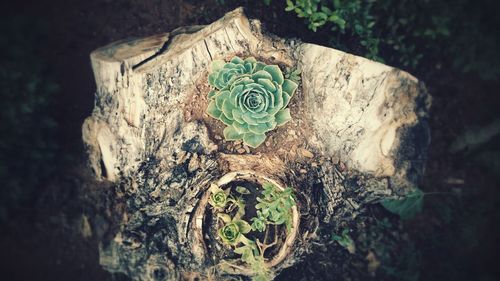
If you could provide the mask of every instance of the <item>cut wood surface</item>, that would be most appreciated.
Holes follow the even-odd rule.
[[[118,196],[124,200],[123,219],[115,223],[118,227],[112,238],[101,243],[100,262],[108,271],[125,273],[135,280],[219,279],[216,264],[197,233],[200,223],[200,202],[211,183],[232,172],[253,171],[292,187],[297,195],[300,220],[297,236],[285,258],[272,268],[273,275],[303,259],[312,241],[321,242],[316,233],[321,227],[334,227],[341,222],[350,220],[366,206],[384,198],[400,196],[412,191],[422,178],[429,139],[427,120],[430,98],[421,82],[406,72],[363,58],[332,49],[291,39],[285,40],[263,32],[259,21],[247,19],[239,8],[210,25],[181,28],[172,32],[142,39],[124,40],[101,48],[90,54],[97,87],[94,112],[83,124],[83,139],[88,152],[90,165],[98,178],[116,183]],[[215,59],[229,59],[236,54],[242,57],[252,56],[285,67],[300,68],[302,81],[290,105],[293,120],[269,134],[265,144],[256,149],[222,139],[222,125],[205,114],[209,89],[207,78],[210,62]]]

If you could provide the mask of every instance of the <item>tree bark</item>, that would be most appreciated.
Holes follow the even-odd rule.
[[[219,279],[222,273],[217,270],[217,258],[212,257],[204,239],[203,217],[207,191],[209,185],[234,172],[256,174],[292,188],[297,195],[297,231],[282,259],[271,267],[273,275],[301,260],[311,248],[311,242],[323,239],[317,235],[318,229],[329,227],[334,229],[342,222],[351,220],[368,205],[386,198],[401,196],[410,192],[418,185],[423,173],[429,137],[427,120],[430,98],[421,82],[403,71],[347,53],[293,39],[281,39],[262,31],[259,20],[248,20],[239,8],[210,25],[189,27],[147,38],[120,41],[94,51],[91,60],[97,87],[94,112],[83,123],[83,137],[89,157],[89,162],[97,178],[114,182],[125,203],[118,230],[112,239],[104,239],[100,251],[100,262],[108,271],[125,273],[135,280]],[[222,126],[205,114],[209,89],[207,78],[210,62],[215,59],[229,59],[235,55],[242,57],[252,56],[283,67],[299,67],[302,72],[300,85],[290,104],[293,120],[269,134],[265,144],[256,149],[222,139]],[[234,274],[246,274],[235,270]]]

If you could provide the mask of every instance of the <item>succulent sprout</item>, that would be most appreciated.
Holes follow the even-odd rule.
[[[266,229],[266,224],[267,222],[265,218],[263,217],[261,212],[259,211],[257,211],[257,217],[252,218],[252,225],[251,223],[252,230],[262,232]]]
[[[220,188],[216,185],[212,184],[210,188],[210,193],[211,191],[209,202],[209,204],[215,208],[224,208],[226,205],[228,201],[228,194],[229,190],[225,191]]]
[[[224,243],[230,245],[236,245],[241,242],[244,243],[248,243],[248,239],[243,235],[251,231],[251,227],[246,221],[239,219],[232,219],[226,214],[222,214],[218,216],[226,223],[223,227],[219,229],[218,234]]]
[[[209,77],[209,83],[218,89],[209,93],[210,102],[206,112],[211,116],[222,121],[227,126],[224,130],[224,136],[226,140],[242,140],[246,145],[255,148],[262,144],[266,137],[265,133],[291,120],[290,111],[287,107],[290,100],[298,86],[296,82],[284,78],[283,73],[277,65],[267,65],[260,62],[256,62],[254,58],[249,58],[245,60],[235,57],[230,62],[223,65],[218,60],[212,63],[212,72]]]
[[[225,243],[232,245],[235,244],[241,234],[239,228],[236,224],[237,223],[231,223],[226,225],[219,230],[219,235]]]

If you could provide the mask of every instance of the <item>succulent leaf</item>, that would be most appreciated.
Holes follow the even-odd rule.
[[[267,65],[250,56],[244,60],[236,56],[227,63],[221,64],[221,61],[214,61],[211,66],[211,72],[208,79],[209,84],[215,88],[209,93],[208,98],[212,100],[206,110],[209,115],[220,120],[228,126],[224,131],[224,137],[228,140],[242,140],[246,145],[256,148],[264,142],[266,137],[265,133],[291,120],[290,111],[286,108],[298,86],[295,82],[285,78],[280,68],[276,65]]]
[[[255,217],[251,219],[252,221],[252,225],[251,223],[252,230],[261,232],[265,231],[266,227],[266,219],[260,216],[259,217]]]
[[[273,76],[273,81],[276,81],[279,85],[283,84],[284,80],[284,77],[280,69],[277,65],[268,65],[264,67],[265,68],[263,69]]]
[[[218,233],[219,237],[223,240],[224,243],[231,245],[235,245],[239,243],[239,239],[241,235],[240,229],[236,223],[232,222],[232,223],[227,224],[220,229],[219,229]]]
[[[227,126],[223,131],[224,138],[227,140],[239,140],[242,138],[242,134],[233,126]],[[232,124],[239,124],[236,122]]]
[[[210,188],[211,193],[210,196],[209,200],[209,204],[215,208],[221,209],[225,207],[228,201],[228,193],[217,186],[213,184]]]
[[[243,134],[243,141],[249,146],[253,148],[255,148],[259,146],[265,141],[266,135],[264,134],[257,134],[250,132]]]
[[[214,97],[214,96],[219,92],[215,90],[211,90],[208,95],[208,99],[213,99]]]
[[[222,213],[218,213],[217,216],[219,218],[225,223],[229,223],[231,222],[231,218],[228,214]]]
[[[241,186],[237,186],[236,189],[236,190],[238,193],[246,195],[246,194],[250,194],[251,192],[246,188]]]
[[[244,64],[244,60],[243,60],[240,58],[236,56],[231,59],[231,63],[238,64]]]
[[[277,126],[280,126],[284,124],[290,120],[291,120],[291,117],[289,108],[287,108],[279,111],[275,116],[277,124]]]
[[[222,60],[214,60],[213,62],[212,60],[211,67],[210,65],[211,71],[212,73],[218,71],[223,68],[223,67],[225,64],[226,63]]]
[[[290,96],[294,95],[293,94],[296,90],[298,86],[298,84],[289,79],[285,79],[282,86],[283,91],[285,92]]]
[[[206,111],[208,115],[212,116],[214,118],[219,119],[219,118],[222,113],[216,106],[216,105],[215,101],[211,101],[208,106]]]
[[[237,220],[236,219],[235,224],[237,224],[240,232],[244,234],[245,234],[251,231],[252,229],[249,223],[243,220]]]

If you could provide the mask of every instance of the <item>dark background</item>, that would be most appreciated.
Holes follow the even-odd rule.
[[[284,37],[296,37],[308,42],[331,46],[361,55],[366,55],[366,49],[359,39],[359,33],[339,33],[327,27],[314,32],[293,12],[285,12],[285,1],[272,1],[269,7],[262,1],[234,1],[194,0],[187,1],[137,0],[55,0],[6,2],[1,4],[0,32],[0,127],[0,224],[0,280],[127,280],[123,275],[108,273],[100,268],[98,260],[98,240],[111,230],[103,213],[113,197],[113,187],[106,183],[95,183],[87,166],[81,138],[81,123],[92,112],[95,87],[89,59],[90,51],[113,41],[133,36],[142,37],[172,30],[180,26],[210,23],[237,6],[244,6],[249,17],[261,19],[269,31]],[[324,252],[283,273],[282,280],[415,280],[411,276],[426,280],[498,280],[500,255],[499,214],[499,135],[493,136],[479,145],[467,145],[456,152],[452,147],[470,129],[477,136],[500,117],[498,35],[499,28],[496,1],[435,1],[442,3],[431,9],[441,17],[444,10],[453,20],[449,21],[450,35],[424,37],[412,36],[417,27],[400,33],[408,37],[406,42],[416,46],[411,57],[422,56],[417,65],[402,59],[399,51],[382,47],[374,58],[407,70],[425,82],[433,98],[430,123],[432,138],[422,190],[429,193],[425,198],[424,211],[412,220],[402,221],[387,213],[383,214],[403,233],[397,247],[392,247],[376,275],[352,272],[365,270],[366,252],[357,258],[342,260],[347,256],[337,244],[329,245]],[[408,5],[399,8],[398,13],[405,11],[410,19],[423,25],[437,20],[424,9]],[[93,233],[89,238],[82,237],[83,213],[88,218]],[[373,242],[365,250],[380,251]],[[388,34],[381,32],[372,37],[387,38]],[[433,1],[420,1],[424,7]],[[373,207],[376,213],[384,212],[379,208]]]

